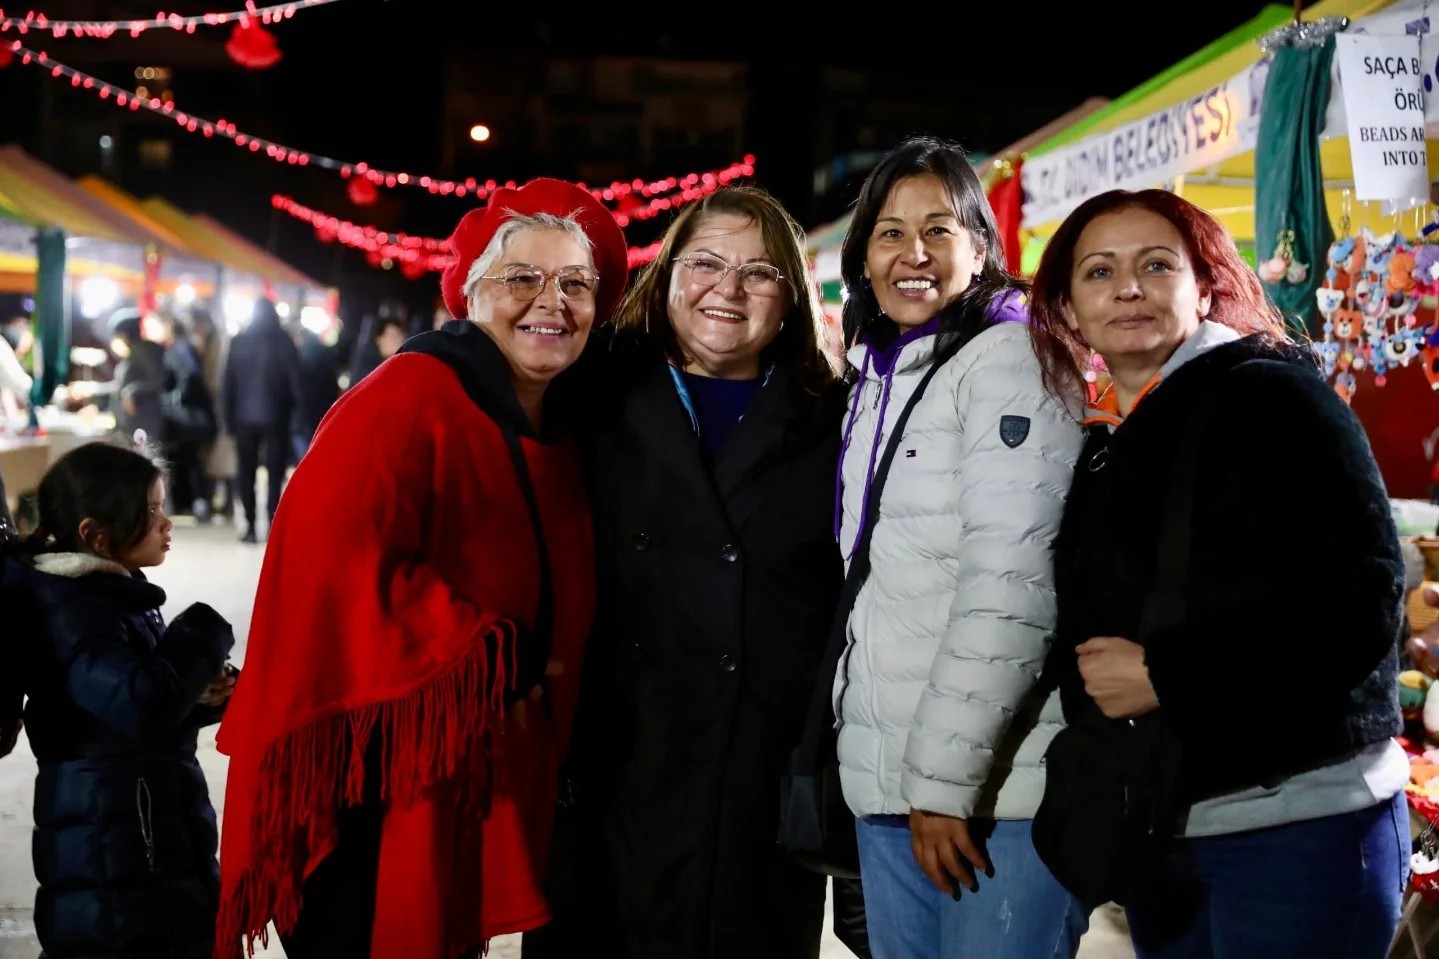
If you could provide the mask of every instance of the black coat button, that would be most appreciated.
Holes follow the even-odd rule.
[[[737,561],[739,557],[739,551],[735,546],[727,544],[720,550],[720,558],[727,563],[733,563]]]
[[[719,664],[722,670],[730,673],[736,669],[736,664],[733,657],[728,654],[723,654],[719,659]]]
[[[643,551],[650,548],[652,541],[649,535],[641,532],[636,534],[633,538],[633,548],[638,551]]]

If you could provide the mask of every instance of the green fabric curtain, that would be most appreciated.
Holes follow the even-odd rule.
[[[1318,332],[1315,292],[1323,280],[1326,254],[1334,238],[1325,202],[1319,147],[1330,91],[1330,69],[1336,43],[1331,34],[1322,43],[1286,46],[1276,50],[1265,86],[1255,158],[1256,184],[1256,256],[1261,263],[1273,256],[1281,231],[1294,230],[1292,259],[1309,267],[1305,282],[1265,284],[1267,292],[1289,320],[1295,330],[1313,338]]]
[[[36,367],[30,402],[30,424],[37,425],[35,409],[50,402],[56,387],[68,379],[71,334],[70,325],[70,308],[66,278],[66,234],[62,229],[46,227],[36,231],[37,267],[34,323],[40,363]]]

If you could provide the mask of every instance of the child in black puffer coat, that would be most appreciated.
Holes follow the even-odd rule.
[[[7,631],[25,695],[24,727],[39,766],[35,791],[33,856],[38,888],[35,924],[46,959],[122,957],[126,959],[210,959],[218,892],[216,817],[196,755],[197,730],[218,721],[234,681],[224,662],[234,642],[230,625],[209,606],[193,604],[166,627],[160,613],[166,594],[142,575],[141,568],[161,565],[169,548],[172,524],[164,512],[164,472],[137,451],[106,443],[91,443],[71,451],[51,466],[39,489],[40,529],[34,537],[8,549],[4,571],[8,594]]]

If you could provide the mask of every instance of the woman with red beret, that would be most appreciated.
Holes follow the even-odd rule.
[[[606,317],[625,286],[626,242],[611,214],[584,190],[560,180],[535,180],[464,216],[451,240],[457,258],[441,280],[448,310],[465,321],[419,335],[333,406],[286,490],[267,544],[242,675],[217,739],[231,759],[224,810],[217,959],[235,959],[273,920],[289,958],[454,959],[481,949],[489,938],[539,927],[550,918],[541,888],[556,800],[557,760],[569,735],[583,645],[594,607],[594,562],[589,513],[577,460],[546,388],[580,356],[592,326]]]

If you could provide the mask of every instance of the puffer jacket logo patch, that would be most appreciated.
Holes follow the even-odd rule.
[[[1031,421],[1029,417],[1014,415],[1004,415],[1000,417],[999,431],[1000,439],[1009,448],[1018,448],[1026,439],[1030,430]]]

